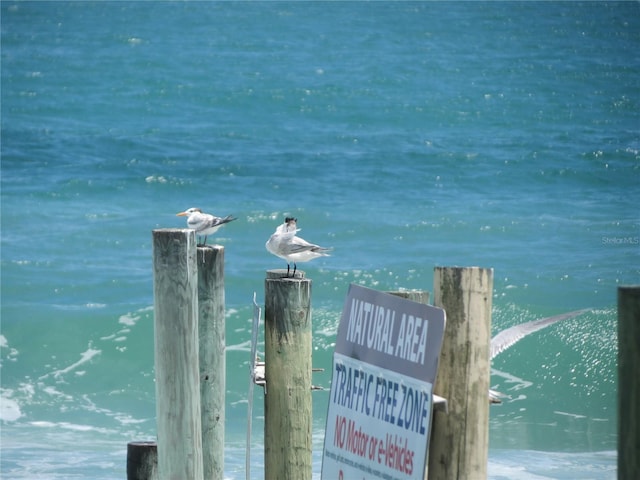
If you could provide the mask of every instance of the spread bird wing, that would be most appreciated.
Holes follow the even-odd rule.
[[[490,348],[490,359],[492,359],[500,353],[508,348],[524,337],[557,322],[575,317],[589,311],[589,308],[575,311],[554,316],[536,320],[511,327],[500,332],[491,339]]]

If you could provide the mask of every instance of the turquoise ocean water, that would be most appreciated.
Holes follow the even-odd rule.
[[[495,268],[492,330],[588,306],[592,312],[529,336],[494,360],[491,385],[511,397],[491,410],[489,470],[490,479],[614,479],[616,475],[616,287],[640,281],[640,4],[636,2],[337,2],[267,3],[203,2],[0,2],[1,16],[1,441],[0,476],[4,479],[124,479],[127,441],[155,439],[155,409],[151,230],[186,225],[175,213],[195,205],[216,214],[238,216],[214,241],[225,246],[227,381],[225,473],[228,479],[244,479],[249,350],[253,291],[262,304],[265,271],[285,264],[265,251],[264,242],[288,213],[297,217],[305,239],[334,248],[332,256],[303,265],[313,283],[314,366],[326,368],[313,382],[329,388],[333,345],[344,298],[350,282],[381,290],[433,289],[433,266],[478,266]],[[314,477],[319,478],[328,392],[314,392]],[[256,391],[251,478],[262,478],[262,391]]]

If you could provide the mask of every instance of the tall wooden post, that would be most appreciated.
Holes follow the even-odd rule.
[[[226,384],[225,369],[225,302],[224,279],[224,246],[219,246],[197,247],[198,283],[198,303],[199,361],[203,463],[203,476],[205,480],[222,480],[224,473],[225,393]]]
[[[160,480],[202,480],[203,474],[199,370],[197,283],[196,243],[194,231],[187,229],[161,229],[153,231],[154,305],[155,323],[155,355],[158,450],[158,476]]]
[[[640,377],[638,373],[640,369],[640,286],[623,286],[618,288],[618,445],[618,480],[640,479]]]
[[[311,320],[311,280],[303,278],[305,272],[298,271],[295,278],[285,278],[286,270],[272,270],[267,272],[265,284],[265,375],[266,379],[265,402],[265,480],[310,480],[312,476],[312,425],[311,368],[312,337]]]
[[[489,356],[493,278],[493,269],[436,267],[434,277],[434,305],[445,310],[447,318],[436,384],[435,393],[448,399],[449,413],[434,411],[428,468],[428,480],[483,479],[487,477],[489,407],[488,394],[490,383],[490,361]]]

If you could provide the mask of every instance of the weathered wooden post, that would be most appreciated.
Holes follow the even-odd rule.
[[[203,456],[203,476],[205,480],[222,480],[224,472],[225,394],[226,383],[225,370],[225,302],[224,279],[224,246],[215,246],[197,247],[198,283],[198,315],[199,354],[202,442]]]
[[[446,310],[447,320],[434,392],[448,399],[449,414],[437,410],[434,414],[428,464],[428,480],[481,479],[487,478],[489,409],[488,394],[490,383],[490,361],[489,356],[493,278],[493,270],[481,268],[436,267],[434,277],[434,305]]]
[[[618,443],[618,480],[640,479],[640,377],[638,373],[640,369],[640,286],[620,286],[618,290]]]
[[[203,472],[199,368],[197,281],[196,243],[194,230],[184,229],[159,229],[153,231],[154,304],[155,324],[155,355],[158,450],[158,476],[160,480],[202,480]]]
[[[156,442],[146,441],[139,441],[135,442],[129,442],[127,446],[127,480],[157,480],[157,446]]]
[[[403,290],[399,291],[389,291],[390,294],[412,301],[423,304],[429,304],[429,299],[430,295],[429,291],[417,290]]]
[[[311,367],[312,338],[311,319],[311,280],[304,278],[304,272],[297,271],[295,278],[286,278],[286,270],[269,270],[265,282],[265,376],[266,380],[265,399],[265,480],[310,480],[312,476],[312,428]]]

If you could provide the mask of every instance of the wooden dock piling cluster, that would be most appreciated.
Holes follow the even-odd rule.
[[[127,472],[128,480],[222,479],[224,471],[225,369],[224,288],[224,247],[196,247],[194,230],[182,229],[153,230],[156,393],[158,441],[154,442],[131,442],[128,449]],[[435,305],[446,309],[447,319],[440,371],[434,392],[448,399],[451,412],[437,411],[434,415],[428,472],[430,479],[486,478],[488,435],[489,342],[493,270],[473,268],[435,268]],[[306,480],[312,478],[311,359],[312,355],[311,282],[301,271],[289,278],[284,270],[267,271],[265,286],[265,479]],[[428,292],[393,292],[416,302],[428,303]]]
[[[129,445],[127,474],[129,480],[183,480],[222,479],[224,470],[225,370],[224,269],[224,248],[220,246],[197,247],[195,232],[189,229],[161,229],[153,231],[153,252],[157,437],[157,457],[149,452],[155,445]],[[157,469],[153,468],[153,462],[157,462]]]
[[[128,445],[127,480],[222,479],[224,471],[225,376],[224,269],[224,247],[197,247],[194,231],[186,229],[153,230],[153,249],[157,442],[132,442]],[[434,410],[427,470],[423,478],[431,480],[450,480],[462,478],[487,478],[490,362],[489,355],[493,282],[493,270],[481,268],[436,267],[434,273],[434,305],[444,309],[447,317],[438,373],[434,393],[447,399],[448,410]],[[312,476],[311,358],[312,354],[311,282],[299,270],[294,277],[288,277],[285,270],[270,270],[265,278],[265,480],[310,480]],[[619,319],[619,428],[618,479],[635,478],[640,474],[639,392],[640,344],[640,287],[620,287],[618,295]],[[421,303],[428,303],[428,292],[391,292]]]

